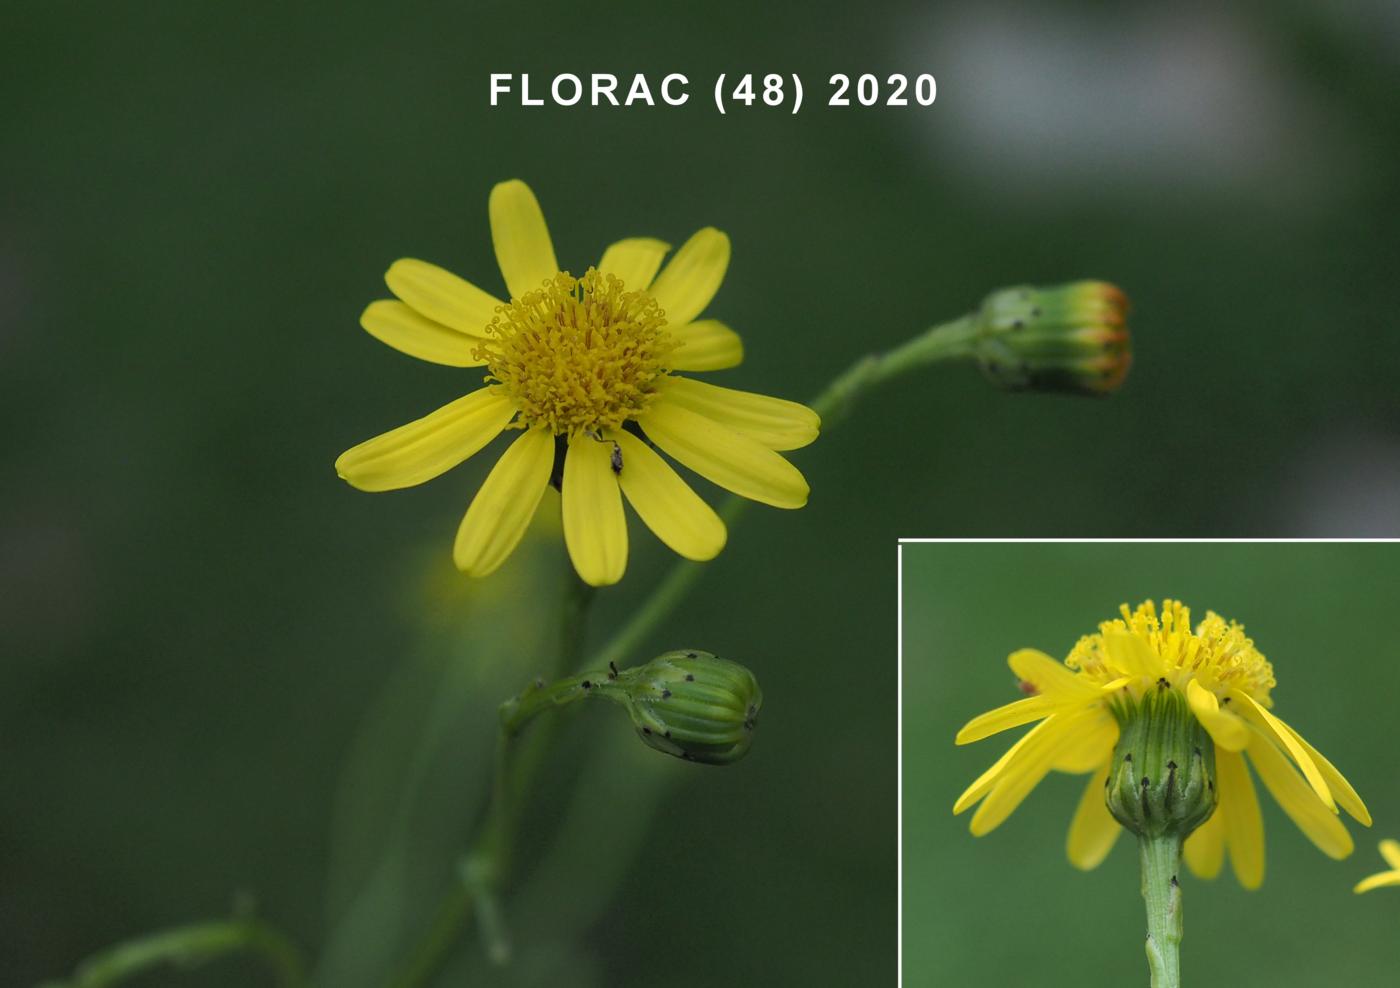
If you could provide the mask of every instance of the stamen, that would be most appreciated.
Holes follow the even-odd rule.
[[[486,361],[490,380],[502,384],[520,411],[517,427],[541,426],[562,437],[616,428],[641,414],[655,398],[658,383],[667,375],[669,355],[680,345],[667,330],[665,317],[656,300],[644,291],[627,291],[619,278],[590,268],[581,279],[562,271],[541,287],[502,305],[485,331],[487,339],[472,352],[476,359]]]

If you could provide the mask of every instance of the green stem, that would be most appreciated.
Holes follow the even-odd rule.
[[[1147,908],[1147,932],[1145,947],[1151,973],[1151,988],[1180,988],[1179,947],[1183,934],[1182,902],[1178,874],[1181,860],[1182,840],[1178,835],[1140,836],[1139,845],[1142,874],[1142,894]]]
[[[508,872],[521,799],[541,765],[559,725],[547,721],[539,729],[517,740],[520,725],[512,727],[503,717],[496,744],[491,797],[477,837],[459,861],[456,880],[442,898],[426,934],[410,952],[403,968],[391,981],[392,988],[418,988],[428,982],[444,962],[474,913],[489,957],[500,965],[509,961],[511,948],[498,897]],[[584,646],[587,611],[595,590],[580,580],[567,559],[566,594],[561,616],[559,645],[549,675],[555,677],[578,664]],[[508,701],[502,708],[503,715],[515,701]]]
[[[159,932],[110,947],[80,964],[71,980],[49,984],[46,988],[108,988],[164,965],[192,967],[241,950],[260,956],[272,970],[283,988],[302,988],[308,984],[299,951],[289,938],[267,924],[256,919],[235,919],[194,924]]]
[[[524,723],[548,707],[577,680],[564,680],[504,704],[492,798],[482,831],[458,866],[461,879],[442,901],[428,933],[411,954],[403,973],[391,983],[392,988],[419,988],[436,972],[457,939],[458,925],[469,921],[474,907],[491,957],[502,962],[510,957],[497,899],[513,841],[515,808],[556,735],[559,723],[550,717],[532,732],[514,740]],[[808,404],[822,419],[826,432],[841,422],[862,395],[898,376],[940,361],[969,357],[978,332],[974,314],[932,328],[889,352],[859,358]],[[617,633],[590,660],[587,668],[598,669],[625,662],[681,603],[708,565],[680,559]],[[557,678],[567,669],[580,667],[583,620],[591,589],[574,580],[579,589],[565,606],[559,664],[552,678]],[[732,494],[720,505],[719,515],[731,529],[751,502]]]
[[[894,378],[932,364],[946,360],[972,357],[979,330],[975,314],[970,314],[959,319],[935,326],[894,349],[878,355],[868,355],[856,361],[808,404],[823,418],[823,429],[827,430],[844,419],[859,397]]]

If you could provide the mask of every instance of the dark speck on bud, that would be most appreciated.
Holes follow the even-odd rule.
[[[973,351],[985,375],[996,385],[1007,390],[1038,390],[1102,396],[1120,388],[1131,364],[1131,339],[1126,325],[1127,299],[1118,288],[1105,282],[1083,281],[1049,288],[1018,287],[997,291],[988,296],[976,316],[978,335]]]

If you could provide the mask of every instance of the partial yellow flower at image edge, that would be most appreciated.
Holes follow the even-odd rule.
[[[1068,832],[1067,853],[1075,867],[1093,869],[1106,857],[1123,829],[1115,815],[1137,812],[1138,799],[1146,808],[1149,786],[1176,812],[1198,817],[1185,822],[1184,860],[1197,877],[1215,878],[1228,854],[1236,878],[1246,889],[1260,886],[1265,868],[1263,823],[1249,765],[1297,827],[1326,855],[1338,860],[1351,854],[1354,842],[1338,815],[1339,807],[1365,826],[1372,822],[1364,803],[1337,768],[1272,711],[1273,669],[1241,627],[1210,612],[1193,630],[1189,607],[1167,599],[1159,614],[1151,601],[1100,625],[1098,633],[1082,637],[1062,663],[1035,649],[1012,652],[1008,663],[1029,696],[975,718],[960,730],[955,741],[963,745],[1025,724],[1037,724],[956,800],[955,814],[981,803],[971,821],[971,833],[981,836],[999,826],[1051,770],[1091,775]],[[1161,774],[1114,755],[1122,732],[1133,728],[1139,711],[1168,698],[1180,707],[1190,730],[1200,729],[1203,742]],[[1199,794],[1185,792],[1187,778],[1201,779]]]
[[[1400,843],[1392,839],[1385,839],[1379,842],[1379,851],[1386,863],[1390,866],[1388,870],[1371,875],[1364,879],[1355,886],[1354,892],[1359,894],[1383,887],[1400,886]]]
[[[675,374],[733,368],[744,358],[741,337],[718,320],[699,318],[723,281],[731,253],[727,235],[710,227],[695,233],[662,268],[669,245],[639,237],[616,242],[579,278],[560,268],[541,209],[526,183],[514,179],[494,186],[488,202],[492,241],[510,301],[503,300],[441,268],[415,258],[395,261],[384,278],[395,298],[371,303],[360,318],[365,330],[391,347],[423,360],[455,367],[485,369],[483,386],[420,419],[357,445],[337,458],[337,474],[361,491],[384,491],[422,484],[465,461],[507,430],[520,431],[488,474],[460,525],[454,548],[456,566],[473,577],[490,575],[511,555],[550,485],[561,490],[564,539],[578,576],[595,587],[617,583],[625,571],[629,551],[623,498],[661,541],[684,558],[701,561],[716,557],[728,537],[724,523],[659,454],[658,449],[696,474],[743,497],[780,508],[801,508],[810,493],[803,475],[779,453],[804,447],[819,435],[817,413],[796,402],[722,387]]]

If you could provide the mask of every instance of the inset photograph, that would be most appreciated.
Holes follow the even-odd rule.
[[[1067,542],[907,542],[901,545],[902,777],[902,935],[905,985],[977,984],[1102,985],[1141,983],[1146,972],[1152,986],[1382,984],[1393,981],[1391,953],[1400,895],[1366,892],[1400,884],[1400,754],[1392,736],[1400,650],[1388,634],[1400,572],[1400,547],[1393,543]]]

